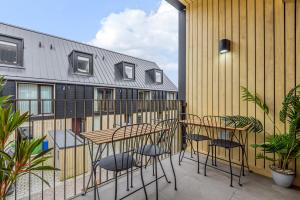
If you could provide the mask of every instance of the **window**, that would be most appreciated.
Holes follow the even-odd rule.
[[[95,88],[94,95],[94,99],[96,100],[94,106],[94,110],[95,112],[99,112],[100,110],[106,112],[110,112],[114,111],[114,101],[111,100],[114,100],[114,90],[112,89],[99,88]],[[103,109],[100,109],[101,108]]]
[[[21,113],[28,112],[29,112],[33,115],[44,114],[52,114],[53,112],[53,108],[52,104],[53,100],[53,86],[48,85],[28,84],[18,84],[18,99],[20,99],[18,103],[18,107]]]
[[[139,100],[151,100],[151,92],[149,91],[139,91],[138,96]]]
[[[143,109],[142,110],[150,108],[151,92],[149,91],[139,91],[138,94],[139,106],[138,104],[139,109]]]
[[[91,54],[75,51],[73,51],[70,55],[70,59],[73,69],[74,73],[84,75],[92,75],[93,73],[93,55]]]
[[[133,63],[125,62],[123,61],[116,64],[115,65],[115,69],[117,73],[115,73],[117,79],[131,81],[135,80],[135,69],[136,65]]]
[[[135,72],[134,66],[133,64],[125,63],[124,66],[124,79],[127,80],[133,80],[135,79],[134,70]]]
[[[17,65],[21,66],[22,65],[23,53],[23,43],[22,39],[20,39],[4,36],[0,35],[0,63],[2,64],[13,65]]]
[[[132,115],[130,114],[125,114],[125,123],[130,125],[131,124],[133,123],[132,119]]]
[[[88,75],[89,71],[89,63],[90,59],[85,57],[79,56],[77,57],[78,63],[77,68],[78,72],[85,73],[87,73]]]
[[[150,79],[152,83],[161,84],[163,83],[163,71],[161,69],[153,68],[154,69],[147,70],[146,73],[150,77],[149,81]]]
[[[162,71],[160,71],[156,70],[155,73],[155,82],[158,83],[162,83],[163,81]]]
[[[176,93],[174,92],[167,92],[167,100],[176,100]]]

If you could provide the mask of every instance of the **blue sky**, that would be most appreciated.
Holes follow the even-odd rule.
[[[157,62],[164,70],[173,81],[177,85],[177,15],[175,9],[160,0],[60,0],[7,0],[1,2],[1,7],[7,9],[1,9],[0,16],[1,22],[7,23],[74,40],[88,43],[135,56],[140,57]],[[155,31],[149,31],[154,28]]]

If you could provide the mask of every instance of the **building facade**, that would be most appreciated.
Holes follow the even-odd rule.
[[[157,65],[156,63],[89,45],[21,28],[6,24],[0,23],[0,74],[6,77],[7,83],[1,95],[12,95],[16,102],[16,107],[22,112],[29,111],[32,115],[32,119],[36,121],[40,119],[55,119],[57,120],[66,118],[71,119],[72,130],[77,133],[86,130],[86,117],[101,115],[124,114],[118,123],[129,123],[133,122],[133,114],[137,112],[143,105],[143,109],[158,108],[153,105],[148,105],[150,100],[177,100],[177,88]],[[97,129],[102,126],[98,120],[93,119],[93,128]],[[142,104],[141,101],[147,101],[147,103]]]

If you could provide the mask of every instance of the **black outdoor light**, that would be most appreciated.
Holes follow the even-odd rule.
[[[219,51],[221,54],[226,53],[230,51],[230,40],[226,39],[222,39],[221,41],[220,39],[219,46]]]

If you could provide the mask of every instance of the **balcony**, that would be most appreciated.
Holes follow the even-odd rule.
[[[88,187],[92,187],[92,183],[88,184],[91,166],[88,143],[80,134],[84,132],[109,129],[126,125],[140,123],[146,123],[153,124],[164,119],[174,118],[178,118],[181,108],[181,103],[176,100],[105,100],[82,99],[76,100],[67,99],[63,100],[51,99],[38,100],[34,99],[15,99],[13,108],[22,111],[28,110],[32,117],[19,128],[22,138],[25,140],[46,136],[44,143],[48,148],[54,148],[49,154],[52,158],[45,163],[50,166],[54,166],[60,170],[48,172],[49,171],[38,172],[37,174],[45,179],[51,185],[49,187],[34,175],[30,174],[21,177],[17,180],[16,187],[13,188],[13,192],[7,199],[68,199],[77,197],[81,197],[84,189]],[[97,182],[102,186],[111,181],[113,177],[111,173],[102,169],[98,173],[101,178]],[[179,152],[179,143],[180,139],[177,131],[173,147],[173,153]],[[102,157],[112,155],[111,144],[109,144]],[[97,151],[97,145],[93,145],[93,156],[95,156]],[[13,142],[15,136],[9,138]],[[47,109],[47,113],[42,111]],[[39,151],[45,147],[40,147]]]
[[[229,176],[209,168],[207,177],[203,176],[203,167],[201,167],[201,173],[197,175],[196,170],[197,166],[195,162],[185,159],[181,166],[178,165],[178,155],[174,155],[175,168],[178,184],[178,191],[174,191],[174,185],[173,176],[170,169],[170,165],[168,159],[163,161],[163,165],[166,170],[167,175],[171,182],[169,185],[164,178],[159,180],[159,198],[165,200],[169,199],[180,200],[184,199],[188,200],[203,199],[223,199],[231,200],[245,199],[249,200],[260,199],[297,199],[299,195],[300,189],[286,189],[275,185],[271,179],[251,173],[247,173],[242,182],[244,187],[239,187],[236,183],[232,189],[228,184]],[[108,182],[99,188],[100,198],[105,199],[114,199],[114,183],[113,182]],[[119,181],[119,185],[118,189],[120,198],[125,196],[131,192],[126,192],[126,177],[122,177]],[[54,193],[53,188],[45,188],[43,200],[54,199]],[[144,192],[141,190],[125,199],[140,200],[145,199]],[[150,184],[147,189],[149,200],[155,199],[155,184]],[[135,172],[133,178],[135,187],[130,190],[134,190],[141,186],[140,177],[139,172]],[[77,200],[81,199],[85,200],[94,199],[93,191],[89,191],[85,196],[79,195],[73,198]],[[151,165],[145,170],[145,180],[149,182],[153,179]],[[56,186],[56,199],[60,199],[60,195],[64,193],[63,184]],[[67,183],[68,191],[72,193],[73,191],[72,182],[68,181]],[[32,199],[42,199],[42,194],[40,193],[32,195]],[[78,185],[82,184],[82,179],[78,178],[77,183]],[[163,174],[160,170],[158,174]],[[226,168],[225,164],[222,168]]]
[[[89,182],[91,163],[87,141],[81,137],[81,133],[96,130],[103,130],[133,123],[147,123],[152,124],[165,119],[178,118],[185,108],[178,100],[154,100],[150,101],[130,100],[86,100],[50,100],[36,100],[14,100],[16,110],[21,105],[39,105],[44,105],[43,101],[47,101],[47,105],[52,105],[53,113],[32,115],[27,123],[22,125],[21,132],[25,140],[47,135],[46,142],[49,148],[53,148],[50,154],[52,158],[47,163],[61,170],[52,172],[40,172],[39,175],[49,182],[50,187],[31,174],[19,178],[13,193],[8,199],[94,199],[93,183]],[[174,162],[178,186],[178,191],[174,191],[174,181],[169,158],[164,156],[162,163],[166,171],[167,176],[171,183],[167,183],[164,177],[159,178],[159,199],[166,199],[240,199],[295,199],[299,194],[300,190],[296,188],[292,189],[286,189],[275,185],[271,179],[246,171],[246,175],[242,177],[242,187],[238,185],[238,180],[235,176],[233,188],[229,186],[230,176],[222,171],[228,171],[228,164],[221,159],[228,158],[222,152],[218,154],[218,171],[212,166],[208,166],[207,176],[202,175],[206,156],[204,145],[198,150],[202,155],[200,159],[200,174],[197,174],[196,154],[192,155],[189,146],[180,167],[178,163],[178,153],[181,148],[181,129],[177,128],[172,150],[174,155],[172,158]],[[135,199],[145,199],[140,178],[140,170],[135,170],[133,174],[133,187],[127,193],[126,188],[127,179],[124,173],[119,173],[118,192],[118,198]],[[114,199],[114,178],[112,172],[97,169],[97,186],[101,199]],[[144,171],[145,181],[149,199],[155,199],[155,187],[151,161]],[[234,174],[238,174],[241,161],[239,153],[235,152],[233,157],[234,165]],[[103,158],[112,155],[112,147],[108,144],[108,148],[100,147],[104,151]],[[97,151],[97,145],[94,144],[92,153],[94,157]],[[162,175],[161,167],[158,167],[158,177]],[[105,108],[114,104],[109,111]],[[98,109],[93,109],[96,104]],[[211,163],[210,157],[207,163]],[[97,105],[107,105],[106,107]]]

